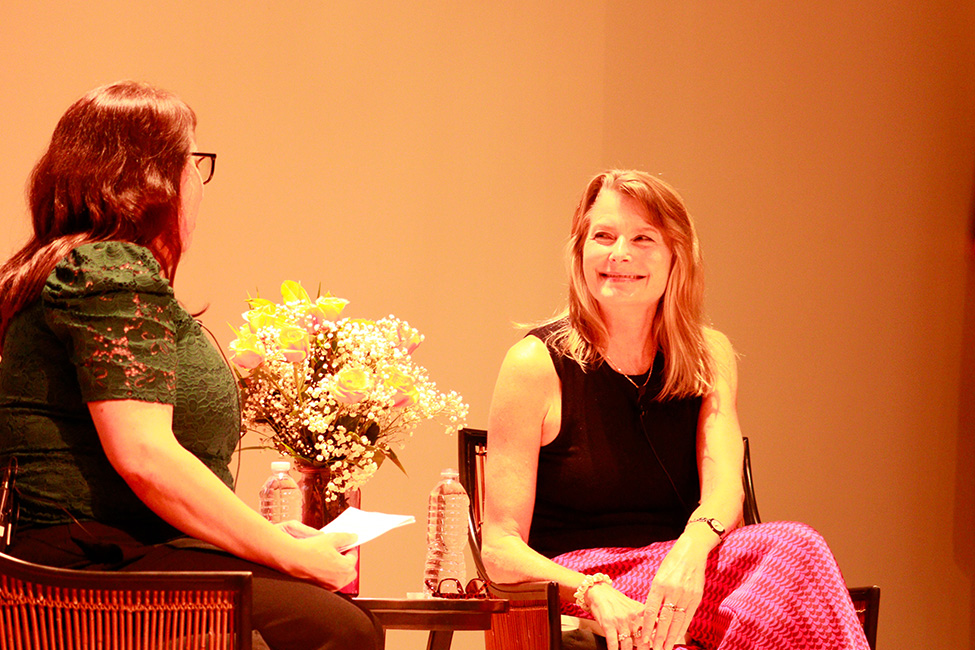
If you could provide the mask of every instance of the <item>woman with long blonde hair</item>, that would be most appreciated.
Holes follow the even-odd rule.
[[[866,650],[867,643],[839,571],[824,540],[804,524],[781,522],[736,528],[741,519],[743,444],[736,411],[737,376],[735,354],[727,337],[704,324],[701,257],[694,226],[679,195],[667,184],[644,172],[611,170],[595,176],[586,188],[573,217],[567,252],[570,279],[569,304],[566,314],[533,330],[507,352],[499,374],[489,416],[483,554],[491,579],[501,582],[540,580],[558,582],[565,613],[592,619],[599,648],[668,650],[680,644],[729,650],[834,648]]]

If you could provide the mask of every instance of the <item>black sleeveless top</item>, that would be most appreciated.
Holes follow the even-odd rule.
[[[546,343],[561,384],[561,428],[555,440],[540,449],[534,509],[528,545],[548,557],[583,548],[627,547],[636,548],[678,537],[700,499],[700,482],[696,456],[697,427],[702,397],[660,401],[655,399],[663,383],[664,356],[658,351],[646,389],[640,390],[604,362],[585,370]],[[529,332],[544,342],[555,327],[545,326]],[[647,374],[631,377],[640,386]]]

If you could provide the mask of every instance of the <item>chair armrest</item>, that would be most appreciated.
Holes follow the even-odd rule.
[[[523,583],[489,583],[489,593],[494,597],[509,600],[509,609],[507,613],[493,616],[492,629],[486,633],[486,650],[558,650],[561,646],[561,621],[559,611],[558,585],[554,582],[527,582]]]
[[[558,598],[558,585],[554,582],[548,582],[539,581],[535,582],[505,583],[489,583],[488,587],[490,592],[500,598],[504,598],[512,600],[522,600],[535,598],[548,599],[550,590],[554,590],[556,602]]]
[[[875,650],[879,616],[880,594],[880,586],[849,588],[851,598],[858,617],[863,627],[870,649]]]

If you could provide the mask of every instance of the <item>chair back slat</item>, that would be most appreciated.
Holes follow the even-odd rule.
[[[487,445],[487,435],[485,430],[462,428],[458,435],[459,480],[467,492],[470,500],[469,521],[469,542],[478,576],[488,582],[487,573],[481,558],[481,526],[483,519],[484,497],[484,467]]]
[[[246,572],[130,572],[75,571],[39,566],[0,554],[0,650],[79,650],[98,647],[108,650],[170,650],[181,647],[205,650],[251,650],[250,618],[251,574]]]
[[[744,491],[743,514],[743,524],[748,525],[760,523],[761,519],[759,513],[755,493],[751,466],[750,449],[749,441],[747,437],[743,437],[743,444],[744,448],[742,480]]]

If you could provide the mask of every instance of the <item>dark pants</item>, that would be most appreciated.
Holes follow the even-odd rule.
[[[93,522],[45,527],[20,528],[7,554],[38,564],[83,570],[154,571],[248,571],[253,574],[252,624],[272,650],[352,650],[380,648],[381,629],[370,614],[356,606],[353,601],[310,583],[286,575],[264,566],[241,559],[198,541],[184,538],[161,544],[144,544],[121,530]]]
[[[574,629],[574,630],[562,632],[562,639],[561,646],[562,650],[606,650],[607,646],[605,638],[587,630]]]

